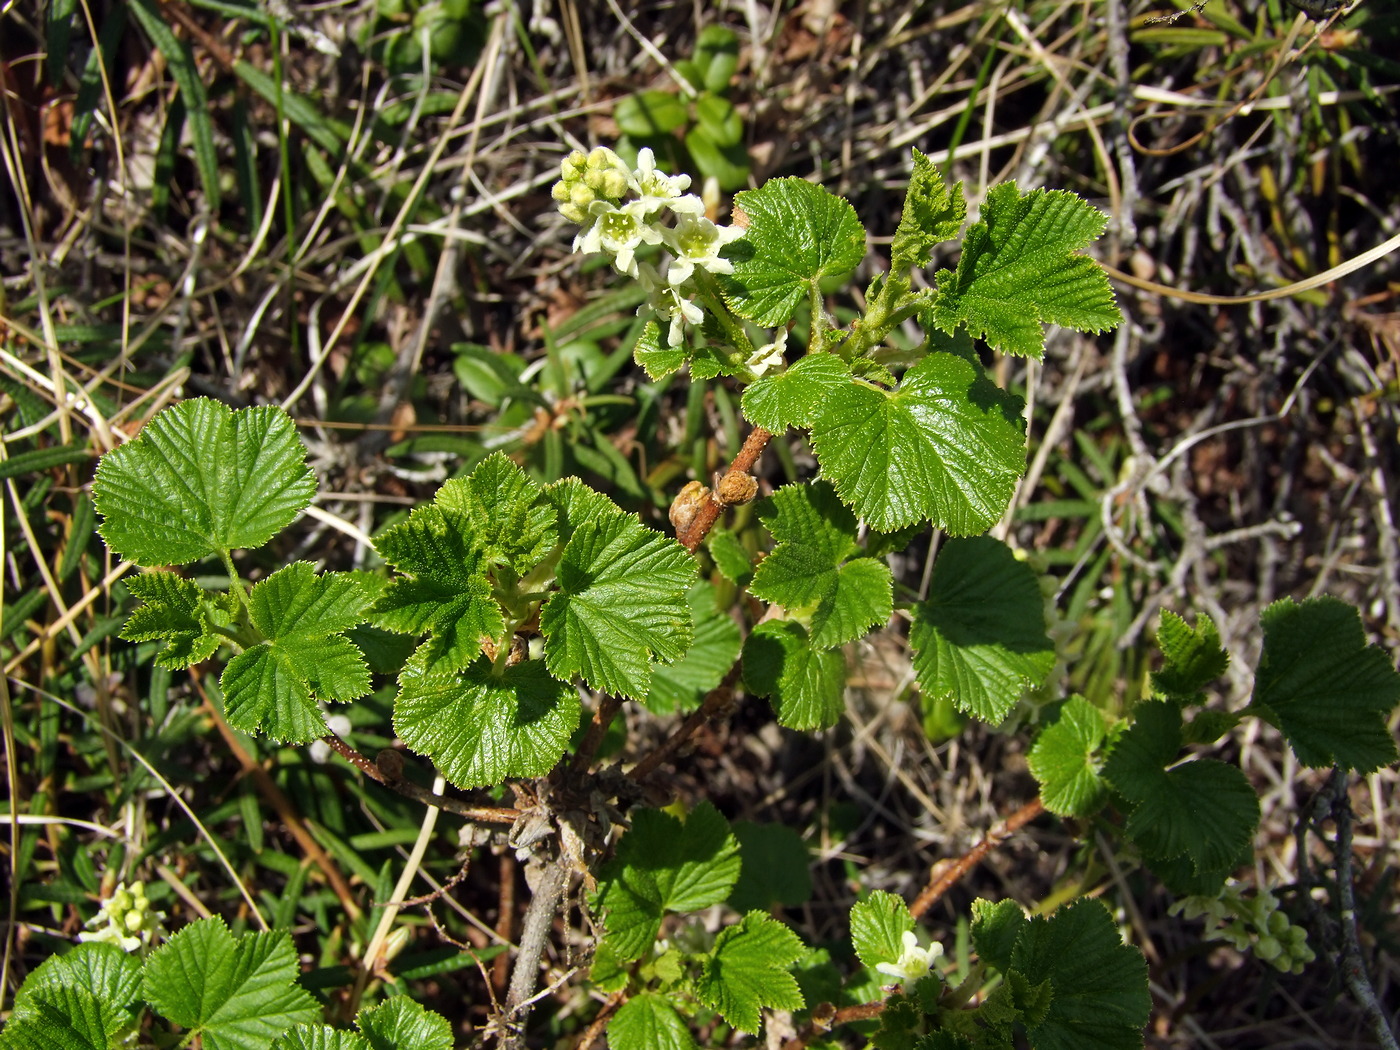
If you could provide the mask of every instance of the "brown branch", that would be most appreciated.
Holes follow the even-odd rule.
[[[910,911],[914,918],[919,918],[954,885],[960,880],[992,850],[1043,812],[1044,808],[1039,796],[1023,806],[998,826],[989,831],[981,841],[967,853],[950,864],[941,863],[934,866],[929,883],[910,905]]]
[[[568,873],[562,859],[546,859],[524,918],[518,953],[515,961],[505,1004],[506,1034],[501,1041],[503,1050],[521,1050],[524,1046],[524,1030],[531,1000],[538,978],[539,966],[554,919],[568,882]]]
[[[587,769],[603,740],[611,722],[621,707],[621,701],[614,696],[605,696],[601,700],[594,714],[584,738],[581,742],[570,765],[570,774],[575,777],[581,776]]]
[[[594,1020],[584,1032],[573,1050],[589,1050],[602,1035],[604,1029],[613,1014],[627,998],[627,989],[622,990],[613,994],[601,1008]]]
[[[810,1041],[823,1035],[841,1024],[874,1019],[882,1014],[886,1006],[885,1001],[854,1005],[834,1010],[828,1013],[817,1016],[822,1009],[820,1003],[813,1011],[813,1020],[802,1034],[794,1037],[783,1044],[782,1050],[803,1050]]]
[[[672,757],[689,738],[708,721],[719,716],[733,701],[733,690],[740,673],[740,668],[737,664],[728,673],[720,684],[708,693],[699,708],[690,714],[682,725],[675,730],[668,739],[645,757],[627,775],[636,782],[642,782],[664,761]]]
[[[717,493],[707,493],[707,499],[678,532],[677,538],[687,550],[694,552],[714,525],[725,507],[752,500],[756,485],[749,476],[758,458],[772,437],[772,433],[761,427],[755,427],[748,436],[738,454],[734,457]]]

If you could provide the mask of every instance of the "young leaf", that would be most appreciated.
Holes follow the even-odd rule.
[[[758,566],[749,589],[757,598],[784,607],[807,624],[812,647],[820,649],[832,648],[861,637],[874,625],[886,623],[892,612],[893,591],[892,576],[888,566],[872,558],[851,558],[859,549],[855,539],[857,524],[853,513],[838,500],[830,484],[820,481],[810,484],[784,486],[759,508],[759,516],[778,542],[771,554]]]
[[[1133,806],[1125,830],[1147,856],[1167,860],[1188,855],[1196,872],[1225,870],[1258,828],[1259,799],[1240,768],[1212,759],[1198,759],[1163,768],[1177,758],[1181,744],[1179,709],[1166,702],[1157,701],[1139,704],[1134,710],[1135,721],[1118,740],[1102,773]]]
[[[1142,1050],[1143,1030],[1150,1017],[1147,965],[1140,951],[1123,943],[1108,908],[1100,901],[1079,899],[1048,917],[1032,917],[1018,938],[1010,964],[1032,987],[1048,980],[1054,995],[1042,1021],[1026,1025],[1032,1050]]]
[[[875,967],[882,963],[896,963],[904,952],[903,934],[914,929],[914,920],[907,905],[902,898],[885,891],[873,891],[869,897],[856,903],[851,909],[850,924],[853,945],[862,964],[868,967]]]
[[[726,899],[739,876],[740,862],[737,842],[722,815],[707,801],[691,809],[684,822],[660,810],[635,810],[632,828],[620,838],[615,856],[601,868],[594,906],[605,911],[606,942],[622,961],[638,959],[650,949],[659,934],[661,919],[668,912],[687,912],[709,907]]]
[[[558,761],[579,721],[581,706],[576,690],[551,676],[538,659],[507,666],[500,675],[484,655],[462,672],[452,673],[425,667],[419,658],[412,658],[400,677],[400,692],[394,704],[394,729],[407,746],[429,757],[449,781],[460,788],[497,785],[509,776],[542,776]]]
[[[782,372],[760,378],[746,387],[741,398],[741,410],[748,421],[779,435],[790,427],[809,427],[826,398],[850,384],[852,367],[835,354],[826,352],[808,353]]]
[[[1045,632],[1043,600],[1034,571],[1001,542],[989,537],[949,540],[936,560],[927,599],[915,607],[910,639],[920,688],[928,698],[949,698],[958,709],[993,724],[1001,722],[1028,686],[1041,684],[1054,664],[1054,646]]]
[[[1195,630],[1188,626],[1183,618],[1164,609],[1156,639],[1165,659],[1163,670],[1150,674],[1154,693],[1179,703],[1195,702],[1204,686],[1224,673],[1230,659],[1221,646],[1218,632],[1211,618],[1204,614],[1198,614]]]
[[[1081,697],[1073,696],[1059,708],[1056,721],[1040,733],[1028,756],[1029,769],[1040,785],[1042,802],[1049,811],[1060,816],[1088,816],[1098,808],[1105,796],[1105,788],[1097,769],[1097,755],[1106,734],[1102,713]]]
[[[634,360],[646,373],[649,379],[656,382],[677,371],[685,364],[687,357],[687,348],[683,345],[669,346],[663,347],[661,329],[655,320],[646,323],[633,349]]]
[[[311,563],[296,561],[256,584],[249,595],[250,619],[266,640],[231,659],[220,679],[229,725],[247,732],[263,731],[276,742],[305,742],[325,735],[325,724],[318,707],[320,701],[345,702],[369,693],[370,677],[362,652],[342,634],[364,619],[369,602],[356,577],[336,572],[317,576]]]
[[[210,1050],[262,1050],[292,1025],[316,1021],[321,1010],[310,994],[296,984],[297,957],[289,934],[278,931],[247,933],[235,939],[220,917],[199,920],[178,932],[148,958],[144,972],[143,996],[155,1011],[188,1030],[189,1039],[199,1035]]]
[[[652,669],[649,692],[642,703],[653,713],[689,712],[699,706],[706,693],[720,684],[739,656],[742,640],[739,627],[724,609],[717,608],[715,588],[707,581],[699,581],[690,588],[687,598],[695,628],[694,640],[681,658],[670,664],[655,664]]]
[[[892,272],[899,273],[928,266],[933,245],[954,239],[958,234],[966,217],[966,203],[963,198],[961,183],[954,183],[950,190],[938,170],[919,150],[913,149],[914,164],[900,220],[891,246]]]
[[[1322,597],[1296,604],[1289,598],[1273,603],[1262,616],[1264,640],[1251,706],[1273,721],[1284,734],[1301,763],[1315,767],[1338,765],[1366,774],[1397,760],[1396,744],[1387,727],[1387,717],[1400,700],[1400,679],[1389,655],[1376,645],[1367,645],[1358,610],[1334,598]]]
[[[748,217],[749,224],[744,237],[730,246],[727,253],[734,265],[733,275],[724,280],[725,294],[735,312],[765,328],[786,324],[799,304],[815,290],[823,277],[842,275],[852,270],[865,258],[866,232],[848,201],[800,178],[774,178],[760,188],[735,194],[735,209]]]
[[[461,670],[481,653],[483,639],[498,637],[504,630],[502,611],[491,595],[491,584],[486,574],[486,554],[472,518],[460,509],[470,498],[461,479],[453,479],[440,488],[433,504],[417,507],[408,519],[380,534],[375,547],[386,562],[406,576],[391,580],[371,609],[376,625],[401,634],[430,634],[418,653],[430,667],[440,663],[443,671]]]
[[[207,659],[217,648],[221,637],[210,628],[215,622],[227,627],[229,619],[223,610],[204,600],[204,592],[194,582],[167,571],[156,571],[126,578],[129,591],[145,603],[132,612],[119,636],[128,641],[163,640],[167,643],[156,658],[156,665],[171,669],[183,669]]]
[[[258,548],[295,519],[316,493],[315,477],[305,463],[305,449],[288,414],[271,406],[234,411],[210,399],[197,397],[160,412],[136,438],[106,454],[99,463],[93,487],[94,504],[104,520],[98,530],[114,553],[145,566],[184,564],[238,548]]]
[[[995,349],[1019,356],[1041,357],[1044,349],[1043,324],[1052,323],[1082,331],[1102,332],[1122,321],[1105,273],[1091,258],[1073,254],[1103,233],[1107,217],[1070,192],[1035,189],[1022,196],[1014,181],[991,188],[983,204],[980,221],[968,229],[956,272],[943,269],[936,274],[938,291],[931,314],[939,328],[948,333],[964,323],[975,337],[983,338]]]
[[[426,1009],[405,995],[394,995],[376,1005],[362,1009],[356,1018],[356,1023],[372,1050],[398,1050],[409,1047],[415,1050],[451,1050],[454,1044],[451,1024],[442,1015]]]
[[[1012,954],[1017,940],[1027,925],[1027,917],[1019,905],[1013,900],[1005,899],[994,904],[984,899],[973,901],[971,931],[974,947],[981,960],[1004,974],[1010,970]]]
[[[786,969],[804,953],[804,945],[792,930],[763,913],[754,911],[746,914],[739,924],[721,930],[696,982],[696,994],[700,1001],[718,1012],[732,1027],[755,1034],[759,1028],[761,1008],[795,1010],[804,1007],[804,1001],[795,979]]]
[[[617,1012],[607,1025],[607,1040],[610,1050],[697,1050],[697,1045],[668,996],[647,992],[632,996]]]
[[[1026,465],[1021,400],[998,389],[975,364],[953,353],[935,352],[905,373],[899,387],[892,391],[855,380],[825,397],[812,421],[812,441],[824,476],[831,481],[842,499],[877,530],[889,532],[925,519],[957,536],[983,532],[1000,518]]]
[[[469,524],[469,532],[490,563],[507,566],[518,575],[523,575],[541,561],[558,540],[554,527],[556,515],[551,507],[540,502],[542,488],[504,454],[497,451],[478,464],[469,477],[459,484],[449,481],[434,500],[445,517],[451,519],[459,515]]]
[[[698,574],[695,560],[679,543],[641,525],[635,517],[612,507],[611,512],[578,526],[565,546],[557,571],[558,589],[543,606],[539,627],[545,638],[545,659],[551,673],[564,680],[577,675],[595,689],[634,699],[644,698],[649,690],[652,658],[667,664],[683,655],[694,634],[686,593]]]
[[[845,664],[839,650],[825,650],[813,646],[804,627],[792,620],[770,620],[757,625],[745,641],[743,651],[743,671],[745,688],[752,694],[770,697],[780,725],[790,728],[807,730],[826,728],[836,724],[844,709]]]
[[[753,557],[740,541],[734,531],[716,527],[709,532],[706,539],[706,546],[717,568],[726,579],[741,586],[745,586],[752,577],[753,567],[752,561]]]

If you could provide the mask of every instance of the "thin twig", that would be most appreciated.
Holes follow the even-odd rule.
[[[644,757],[628,774],[631,779],[639,783],[643,781],[663,762],[672,757],[689,738],[705,723],[722,712],[733,700],[733,689],[738,680],[741,669],[737,665],[729,671],[721,683],[707,695],[702,703],[671,736],[652,752]]]
[[[975,847],[947,866],[939,865],[935,866],[929,883],[910,905],[910,911],[915,919],[920,917],[994,848],[1005,842],[1008,838],[1042,813],[1044,809],[1041,799],[1037,797],[1023,806],[985,836]]]

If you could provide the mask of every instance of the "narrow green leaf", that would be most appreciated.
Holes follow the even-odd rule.
[[[343,123],[330,118],[310,100],[286,88],[280,88],[270,76],[247,61],[235,59],[234,72],[271,106],[280,107],[287,117],[318,145],[334,157],[344,156],[349,130]]]
[[[697,1045],[668,996],[647,992],[632,996],[607,1024],[607,1039],[610,1050],[697,1050]]]
[[[298,969],[296,953],[289,934],[278,931],[247,933],[235,939],[221,918],[202,919],[179,931],[149,957],[144,970],[143,996],[158,1013],[189,1030],[188,1036],[200,1036],[208,1050],[264,1050],[278,1036],[295,1024],[315,1022],[321,1011],[312,996],[296,984]]]
[[[877,530],[891,532],[926,518],[955,536],[984,532],[1000,518],[1025,467],[1024,427],[1019,399],[996,388],[978,366],[957,355],[937,351],[906,372],[898,388],[891,392],[857,380],[829,394],[813,419],[812,440],[824,476],[834,484],[840,497]]]
[[[1196,627],[1192,630],[1182,618],[1168,610],[1163,610],[1156,641],[1166,660],[1163,669],[1150,675],[1154,693],[1181,703],[1194,702],[1205,685],[1222,675],[1228,666],[1229,658],[1221,646],[1218,632],[1211,618],[1204,614],[1198,614]]]
[[[160,412],[135,439],[102,456],[93,485],[94,503],[104,520],[98,532],[118,555],[146,566],[186,564],[230,549],[259,547],[295,519],[315,495],[316,479],[305,463],[305,452],[290,417],[278,408],[260,407],[234,411],[210,399],[191,399]]]
[[[927,699],[949,698],[958,709],[995,725],[1003,720],[1028,686],[1041,684],[1054,664],[1054,647],[1045,630],[1044,603],[1034,571],[1001,542],[988,536],[949,541],[937,557],[927,599],[916,606],[910,638],[919,685]]]
[[[865,899],[857,902],[851,909],[850,924],[853,945],[862,964],[867,967],[897,963],[904,952],[903,934],[914,930],[914,920],[905,901],[901,898],[885,891],[874,891]]]
[[[893,584],[889,567],[872,558],[849,558],[859,550],[855,540],[857,524],[853,513],[838,500],[830,484],[822,481],[781,487],[759,509],[760,518],[779,542],[769,556],[757,567],[749,589],[756,597],[784,608],[807,626],[812,647],[827,650],[863,636],[873,626],[887,622],[892,612]]]
[[[740,874],[739,846],[726,821],[709,802],[699,803],[683,821],[660,810],[634,811],[632,828],[620,839],[615,856],[600,869],[594,906],[605,913],[606,944],[624,962],[640,958],[653,946],[665,913],[695,911],[724,901]]]
[[[1042,730],[1028,756],[1029,769],[1040,785],[1042,802],[1049,811],[1060,816],[1089,816],[1105,799],[1105,786],[1097,771],[1098,753],[1106,735],[1103,717],[1099,710],[1078,695],[1066,701],[1057,711],[1056,720]]]
[[[755,1034],[759,1029],[761,1008],[797,1010],[805,1005],[796,981],[788,969],[805,951],[803,943],[791,929],[760,912],[749,912],[738,925],[721,930],[696,982],[696,996],[706,1005],[714,1009],[734,1027]]]
[[[546,640],[545,657],[551,673],[564,680],[578,675],[594,689],[639,700],[648,694],[652,659],[668,664],[683,655],[694,635],[686,593],[698,574],[694,559],[679,543],[641,525],[634,516],[615,509],[581,525],[573,533],[561,556],[556,578],[560,589],[549,598],[540,615],[540,629]]]
[[[184,100],[191,133],[195,162],[210,212],[217,212],[220,206],[219,163],[214,143],[213,126],[208,98],[188,45],[178,39],[170,29],[163,15],[151,0],[131,0],[129,7],[144,31],[163,56]]]
[[[780,725],[794,729],[808,730],[826,728],[836,724],[844,710],[845,665],[839,650],[825,650],[814,647],[803,625],[791,620],[769,620],[756,626],[745,641],[743,651],[743,671],[745,688],[752,694],[770,697]]]
[[[68,445],[64,445],[32,450],[12,455],[0,463],[0,480],[16,477],[26,474],[48,470],[54,467],[90,459],[93,453],[84,445],[75,443]]]
[[[1400,701],[1400,680],[1390,655],[1376,645],[1367,645],[1359,613],[1352,605],[1324,596],[1296,604],[1289,598],[1274,603],[1262,614],[1264,641],[1251,706],[1277,724],[1302,764],[1319,768],[1335,764],[1366,774],[1397,760],[1396,744],[1387,727],[1387,717]]]
[[[762,377],[745,388],[741,403],[743,414],[752,423],[779,435],[790,427],[810,427],[826,397],[842,390],[851,382],[851,367],[834,353],[819,352],[807,354],[781,373]]]
[[[931,314],[938,327],[949,334],[962,324],[997,350],[1040,359],[1044,348],[1043,324],[1051,323],[1084,331],[1101,332],[1122,322],[1105,272],[1090,258],[1074,254],[1101,234],[1108,218],[1072,193],[1037,189],[1022,196],[1014,181],[991,188],[983,204],[980,221],[968,229],[956,272],[943,269],[936,276],[938,291]]]
[[[448,780],[460,788],[497,785],[510,776],[541,776],[549,772],[564,751],[580,717],[581,706],[575,689],[551,676],[538,659],[506,667],[499,676],[484,656],[461,673],[424,670],[419,659],[412,659],[402,674],[394,712],[394,729],[410,748],[429,757]]]
[[[723,281],[727,297],[736,313],[764,327],[787,324],[797,307],[817,288],[821,278],[845,274],[856,267],[865,256],[866,234],[848,201],[818,186],[799,178],[774,178],[759,189],[735,194],[735,208],[747,216],[749,224],[744,237],[730,245],[726,254],[734,263],[734,274]]]
[[[1048,980],[1054,994],[1042,1023],[1026,1025],[1032,1050],[1140,1050],[1150,1011],[1147,965],[1140,951],[1123,943],[1109,910],[1102,902],[1082,899],[1062,908],[1050,917],[1031,917],[1017,941],[1010,965],[1032,986]]]

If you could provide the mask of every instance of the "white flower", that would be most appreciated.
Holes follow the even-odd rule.
[[[675,287],[689,280],[696,267],[713,273],[728,274],[733,272],[732,264],[719,256],[720,250],[727,244],[743,235],[743,229],[736,226],[719,226],[703,216],[681,215],[675,228],[665,232],[666,243],[673,250],[677,257],[668,270],[668,281]]]
[[[637,168],[629,176],[629,186],[638,195],[638,201],[648,213],[654,212],[664,205],[676,210],[676,204],[686,199],[682,195],[691,183],[690,175],[669,176],[656,169],[654,154],[651,148],[644,148],[639,151]],[[679,205],[682,211],[690,211],[693,206],[687,203]],[[702,211],[704,205],[692,195],[685,195],[692,198]]]
[[[129,888],[124,884],[119,884],[100,910],[86,925],[94,929],[78,933],[78,940],[114,944],[128,952],[133,952],[165,933],[162,927],[163,913],[150,908],[145,892],[144,884],[138,881]]]
[[[759,347],[746,363],[755,376],[761,376],[771,369],[781,367],[785,362],[784,354],[788,333],[787,329],[780,329],[774,341]]]
[[[662,241],[662,233],[647,222],[639,202],[631,202],[620,207],[599,199],[589,206],[590,221],[575,238],[573,250],[588,253],[604,251],[614,255],[614,263],[618,271],[634,278],[639,276],[634,251],[644,243],[656,244]]]
[[[927,949],[921,949],[918,945],[916,935],[911,931],[905,931],[902,938],[903,951],[897,963],[881,963],[876,966],[878,972],[896,978],[905,985],[911,984],[928,974],[932,966],[943,954],[943,946],[935,942]]]

